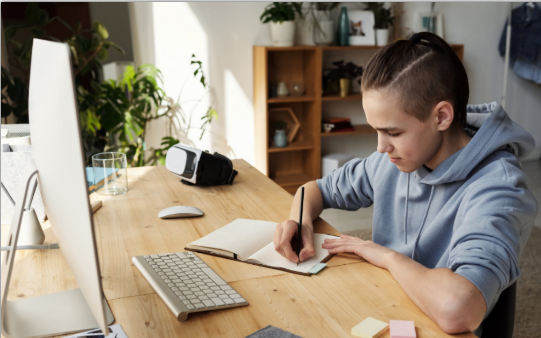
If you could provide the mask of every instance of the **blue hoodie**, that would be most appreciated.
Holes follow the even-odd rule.
[[[316,182],[323,196],[324,208],[355,210],[373,205],[373,241],[408,256],[428,268],[448,268],[470,280],[483,294],[487,307],[486,318],[494,306],[502,291],[516,281],[520,274],[519,257],[531,232],[537,211],[537,202],[527,185],[527,177],[521,169],[518,159],[523,159],[533,150],[535,143],[532,136],[509,118],[507,114],[498,103],[468,105],[466,132],[473,138],[466,146],[445,160],[430,173],[424,165],[409,174],[400,171],[389,159],[387,154],[376,152],[364,159],[354,159]],[[481,327],[473,333],[479,334],[483,331]]]

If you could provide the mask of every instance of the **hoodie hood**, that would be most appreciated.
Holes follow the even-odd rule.
[[[430,173],[424,166],[415,171],[417,182],[430,185],[435,185],[460,181],[466,178],[475,167],[496,151],[507,148],[511,150],[520,161],[529,155],[535,147],[535,140],[527,131],[511,120],[499,103],[493,102],[491,103],[467,106],[467,121],[465,130],[472,138],[468,145],[449,157]]]

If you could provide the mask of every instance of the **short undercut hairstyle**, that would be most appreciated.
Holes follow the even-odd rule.
[[[456,54],[446,42],[437,35],[428,32],[414,33],[409,40],[398,40],[387,45],[372,58],[366,68],[361,80],[361,92],[365,93],[371,90],[384,90],[391,94],[396,94],[405,112],[423,122],[428,118],[433,108],[441,101],[448,101],[452,105],[454,112],[453,126],[466,127],[466,109],[469,97],[469,88],[467,75],[464,66]]]

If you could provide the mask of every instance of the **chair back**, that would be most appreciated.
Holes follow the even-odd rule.
[[[489,316],[483,321],[482,326],[483,327],[482,334],[482,338],[512,338],[513,336],[515,314],[516,296],[516,286],[517,282],[515,282],[501,293],[500,297]]]

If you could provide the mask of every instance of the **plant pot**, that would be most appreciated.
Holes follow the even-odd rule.
[[[329,21],[318,21],[320,29],[314,26],[314,41],[316,45],[320,45],[327,46],[332,44],[334,40],[334,26],[333,21],[327,20]]]
[[[295,31],[295,21],[285,21],[281,23],[279,22],[271,22],[271,31],[273,46],[280,47],[290,47],[294,45]]]
[[[376,37],[376,45],[379,46],[384,46],[388,43],[389,33],[389,29],[375,29]]]
[[[314,40],[314,30],[318,28],[314,28],[314,19],[310,16],[305,17],[307,18],[299,19],[295,20],[295,45],[299,46],[300,45],[304,45],[311,46],[315,45]]]
[[[340,80],[340,95],[341,97],[345,97],[349,95],[350,91],[351,81],[351,79],[345,78],[341,79]]]
[[[279,129],[275,130],[274,141],[274,146],[278,148],[286,147],[288,142],[285,130],[277,130]]]

